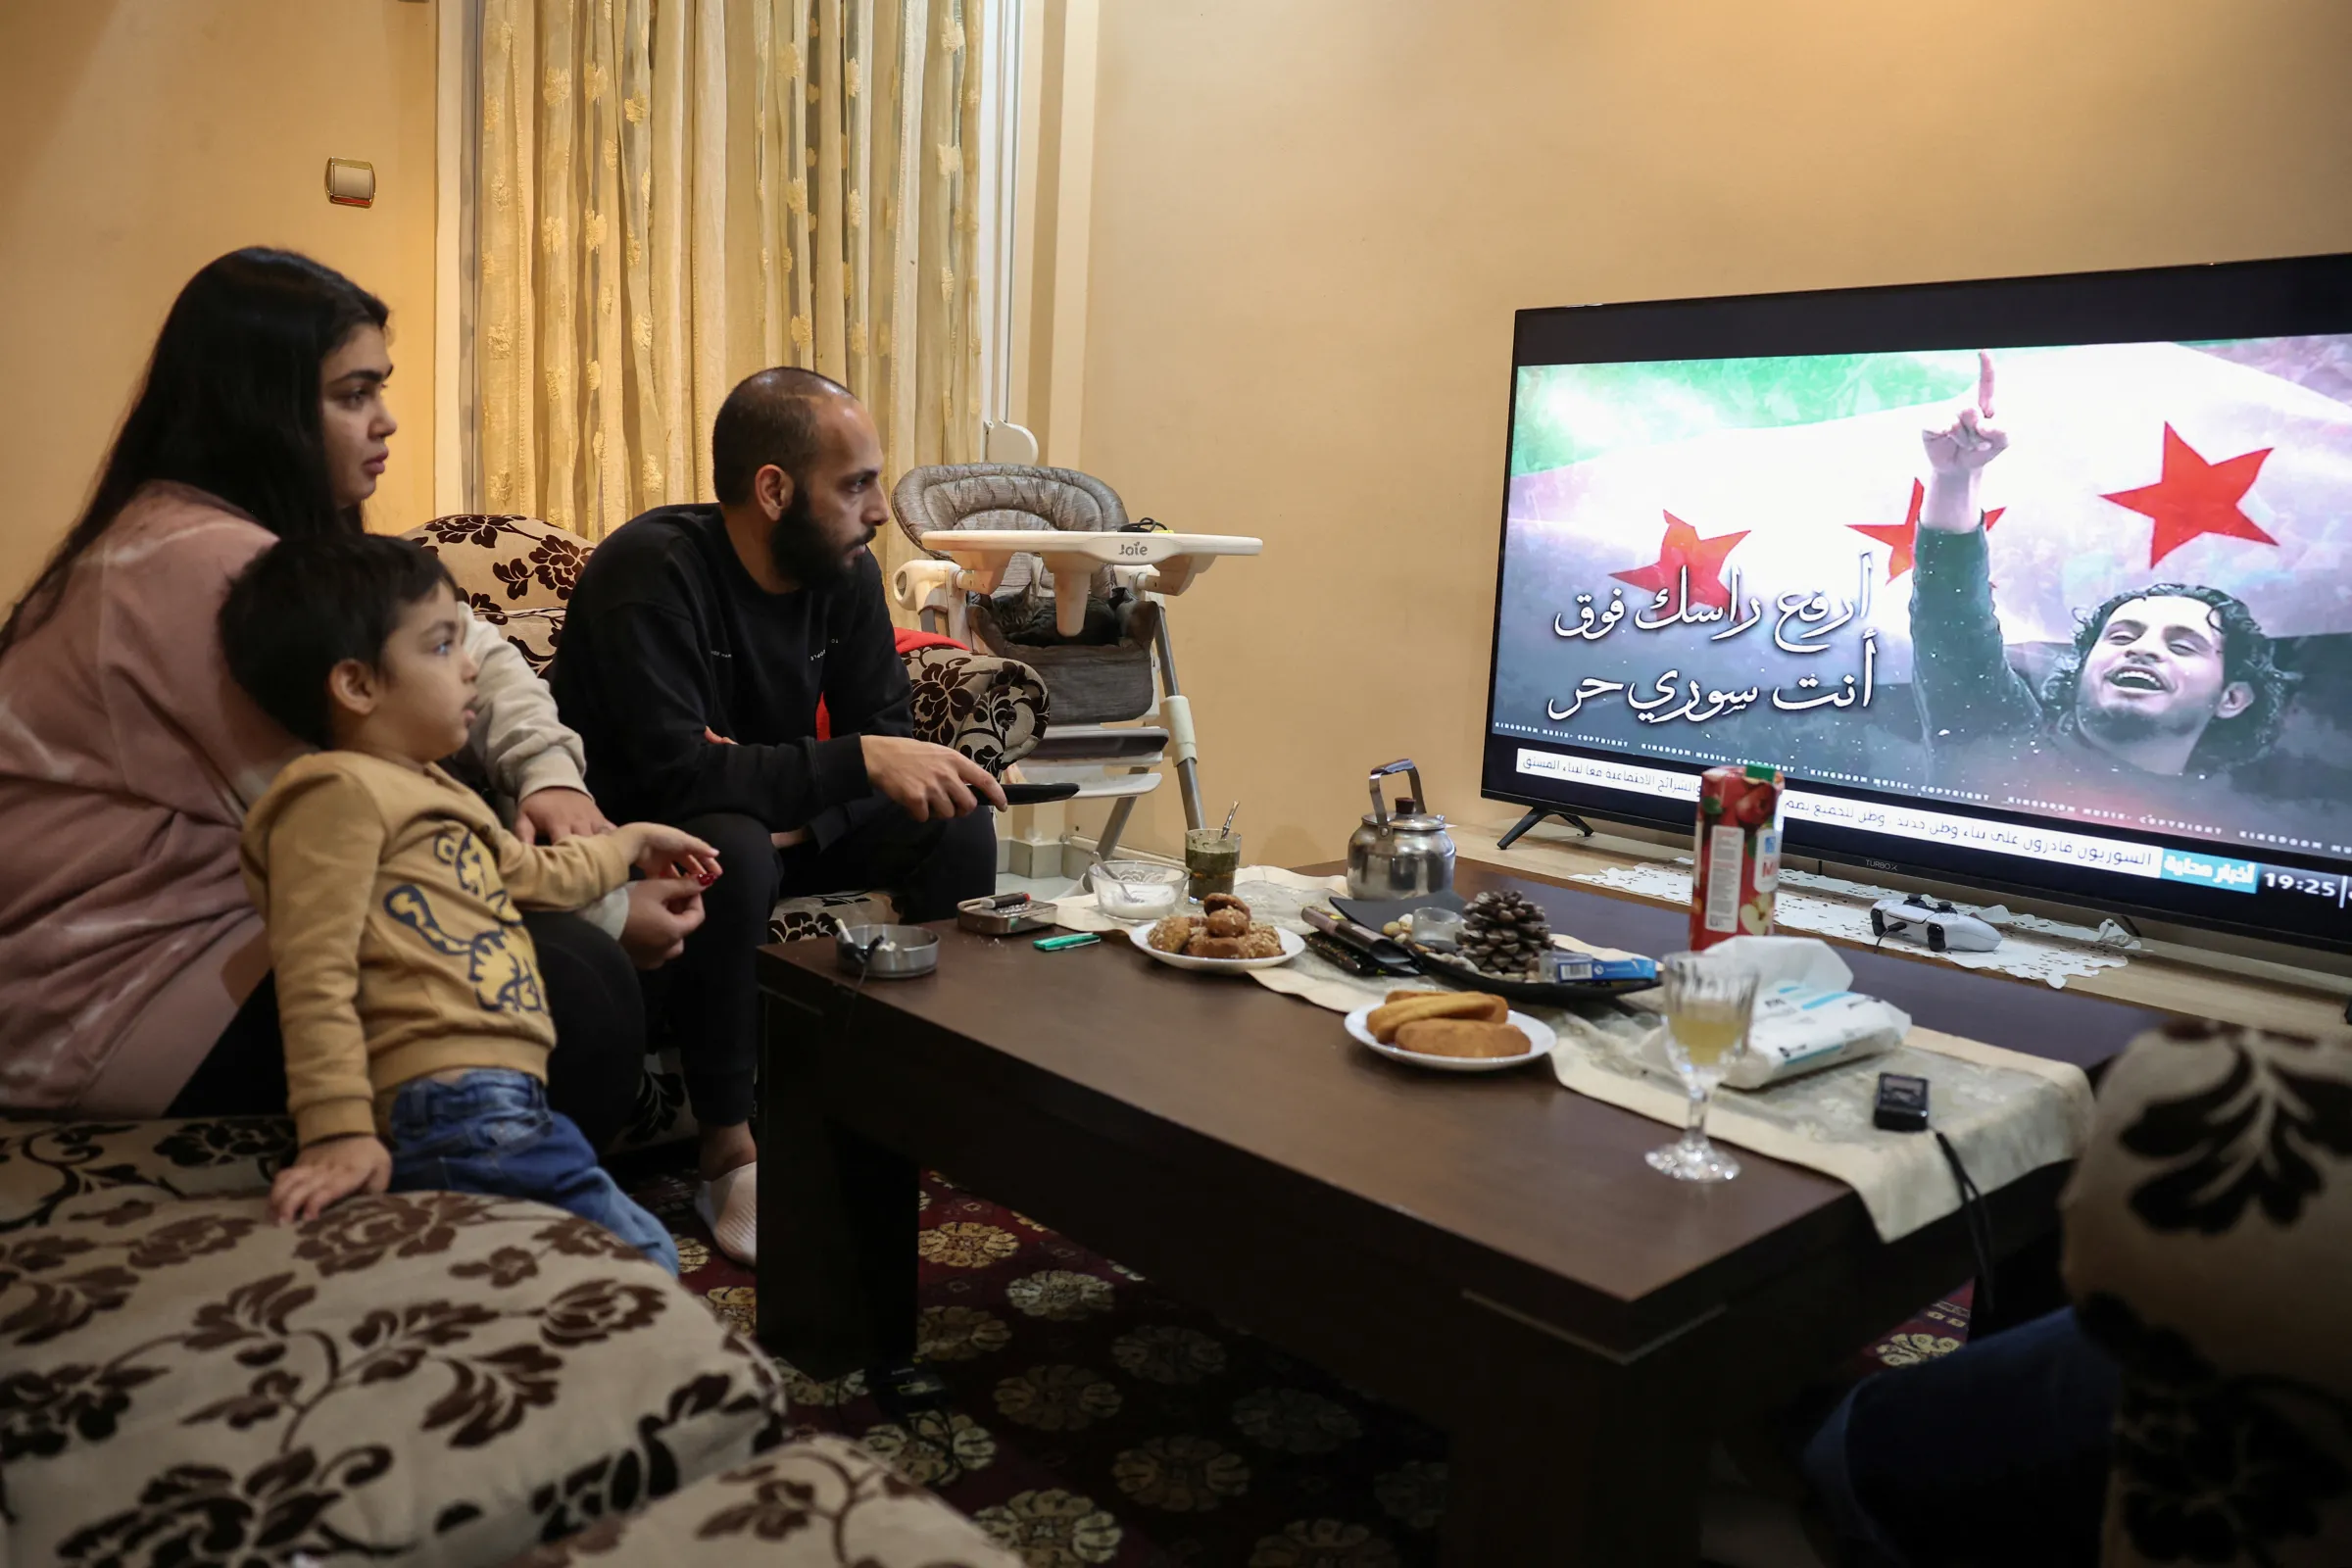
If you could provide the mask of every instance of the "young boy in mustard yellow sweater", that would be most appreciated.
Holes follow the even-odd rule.
[[[541,1200],[603,1225],[675,1273],[678,1258],[667,1228],[619,1191],[576,1127],[545,1101],[546,1056],[556,1043],[531,941],[516,909],[582,906],[626,881],[631,864],[661,875],[679,862],[707,882],[717,873],[711,847],[674,828],[644,822],[542,847],[522,844],[479,797],[434,764],[464,747],[471,720],[476,666],[465,650],[463,610],[439,562],[416,545],[383,537],[344,536],[279,542],[237,578],[220,616],[224,653],[237,681],[291,733],[325,749],[289,764],[248,814],[242,845],[244,878],[267,922],[300,1155],[274,1181],[271,1203],[280,1221],[308,1219],[351,1193],[439,1188]]]

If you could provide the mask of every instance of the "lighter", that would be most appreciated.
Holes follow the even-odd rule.
[[[1039,952],[1056,952],[1101,942],[1100,935],[1084,932],[1038,939],[1032,945]]]

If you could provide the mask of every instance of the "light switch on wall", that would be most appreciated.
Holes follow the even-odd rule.
[[[375,175],[371,165],[364,162],[330,158],[326,165],[325,184],[327,197],[333,204],[360,207],[371,207],[375,191]]]

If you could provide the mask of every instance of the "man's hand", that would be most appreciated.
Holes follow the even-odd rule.
[[[618,941],[639,969],[654,970],[681,954],[686,938],[705,921],[701,882],[686,876],[652,877],[630,883],[627,890],[627,915]]]
[[[1001,786],[984,768],[954,749],[907,738],[868,735],[859,737],[867,775],[873,787],[917,821],[964,815],[974,809],[983,797],[1000,809],[1006,805]]]
[[[566,787],[548,787],[533,792],[517,803],[515,832],[523,844],[532,845],[541,842],[558,843],[572,837],[601,835],[612,831],[614,825],[605,817],[588,793]]]
[[[625,842],[631,862],[648,877],[662,877],[682,872],[706,887],[720,874],[719,854],[712,846],[677,828],[662,823],[636,822],[614,830]]]
[[[325,1208],[355,1193],[379,1194],[386,1191],[393,1168],[387,1148],[372,1135],[334,1138],[303,1148],[293,1164],[281,1170],[272,1183],[270,1198],[273,1216],[280,1225],[316,1219]]]
[[[1933,473],[1919,517],[1921,526],[1936,531],[1967,532],[1978,526],[1977,487],[1980,471],[2006,449],[2010,436],[1993,421],[1994,368],[1989,352],[1980,351],[1980,375],[1975,404],[1961,406],[1949,426],[1923,431],[1923,445]]]

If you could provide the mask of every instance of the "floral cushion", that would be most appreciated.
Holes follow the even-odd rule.
[[[1036,749],[1048,723],[1050,707],[1046,686],[1036,671],[1023,662],[956,649],[933,647],[904,656],[912,688],[911,705],[915,737],[955,748],[996,775]]]
[[[152,1199],[248,1195],[267,1192],[275,1173],[295,1152],[292,1121],[284,1116],[107,1122],[61,1122],[0,1117],[0,1235],[73,1216],[93,1204],[109,1208],[129,1192]]]
[[[2339,1568],[2352,1561],[2352,1341],[2342,1332],[2345,1301],[2352,1300],[2352,1042],[2294,1039],[2185,1019],[2138,1041],[2112,1065],[2101,1086],[2094,1129],[2065,1200],[2066,1273],[2083,1326],[2122,1365],[2125,1381],[2115,1427],[2103,1561],[2112,1568],[2189,1562],[2254,1568]]]
[[[779,944],[837,937],[847,924],[827,908],[819,907],[787,907],[780,904],[771,913],[768,933],[770,942]]]
[[[126,1189],[70,1218],[0,1237],[0,1482],[5,1484],[5,1558],[27,1563],[284,1563],[295,1556],[488,1565],[750,1462],[790,1435],[778,1368],[657,1268],[597,1226],[536,1203],[442,1192],[352,1199],[309,1225],[273,1225],[263,1197],[159,1201],[155,1193]]]
[[[511,514],[462,514],[436,517],[408,535],[438,556],[475,611],[496,621],[491,611],[559,610],[566,604],[592,545],[572,533],[537,518]]]
[[[771,942],[781,943],[821,938],[829,940],[847,926],[896,923],[899,917],[894,898],[882,891],[796,897],[779,900],[771,912],[768,931]]]
[[[922,1564],[926,1568],[1020,1568],[1020,1559],[1003,1551],[938,1498],[898,1475],[866,1449],[840,1437],[815,1436],[701,1482],[642,1513],[606,1519],[588,1530],[514,1559],[512,1568],[652,1568],[669,1564],[773,1564],[780,1568],[881,1568],[885,1564]]]
[[[508,612],[496,606],[479,602],[483,596],[476,595],[473,608],[476,615],[496,626],[535,673],[544,676],[559,651],[566,612],[562,608],[538,608]]]

